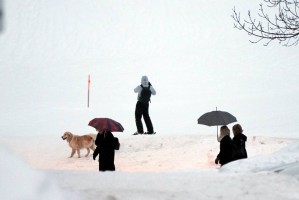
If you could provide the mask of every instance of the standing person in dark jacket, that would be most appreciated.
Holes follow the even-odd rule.
[[[147,76],[142,76],[141,81],[141,85],[137,86],[134,90],[135,93],[138,93],[137,101],[135,111],[135,119],[137,128],[137,132],[136,132],[132,135],[145,134],[155,134],[151,120],[149,114],[149,104],[151,95],[156,95],[156,91],[155,90],[149,81]],[[142,119],[142,115],[143,116],[147,129],[147,133],[144,133],[143,127],[141,119]]]
[[[247,158],[246,144],[245,144],[247,140],[247,135],[246,137],[243,133],[243,130],[240,124],[235,124],[232,129],[233,131],[234,136],[233,139],[233,145],[235,146],[236,150],[236,155],[234,157],[235,160],[240,159]]]
[[[220,129],[220,137],[217,138],[220,143],[220,151],[215,160],[216,165],[217,164],[221,164],[221,166],[222,166],[232,161],[233,147],[232,141],[230,135],[230,131],[228,127],[226,126],[222,126]]]
[[[113,134],[109,131],[99,131],[96,138],[95,143],[97,146],[93,154],[94,161],[99,153],[99,171],[115,171],[114,156],[115,158],[115,142]]]

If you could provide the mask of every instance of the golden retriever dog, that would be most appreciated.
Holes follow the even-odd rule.
[[[89,155],[90,151],[90,149],[95,150],[95,140],[96,136],[95,134],[83,135],[81,136],[72,134],[71,132],[65,132],[61,138],[64,140],[68,140],[67,141],[72,150],[71,154],[69,158],[73,157],[73,156],[77,150],[78,157],[80,158],[80,149],[86,148],[87,150],[87,154],[84,156],[86,157]]]

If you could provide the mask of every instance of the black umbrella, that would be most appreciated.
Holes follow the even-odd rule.
[[[219,111],[216,107],[216,111],[214,111],[208,112],[204,114],[200,117],[198,119],[198,124],[201,124],[209,126],[217,126],[217,139],[218,137],[218,126],[221,125],[227,125],[234,122],[237,122],[237,119],[233,115],[229,113],[224,111]]]

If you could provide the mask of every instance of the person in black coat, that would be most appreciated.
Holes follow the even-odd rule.
[[[220,151],[215,160],[216,165],[217,164],[221,164],[221,166],[222,166],[232,161],[234,159],[232,158],[233,152],[233,146],[232,141],[230,135],[230,131],[227,126],[222,126],[220,129],[220,137],[218,137],[218,141],[220,142]]]
[[[234,160],[246,158],[248,157],[247,154],[246,146],[247,136],[246,137],[243,133],[243,130],[240,124],[237,124],[232,127],[233,132],[234,136],[232,142],[233,140],[233,145],[235,146],[236,150],[237,151],[234,159],[236,159]]]
[[[97,146],[93,154],[94,161],[99,153],[99,171],[115,171],[114,156],[115,158],[115,142],[113,134],[109,131],[99,131],[96,138],[95,143]]]

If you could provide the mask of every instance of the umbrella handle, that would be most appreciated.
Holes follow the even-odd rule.
[[[220,142],[219,140],[218,131],[218,125],[217,127],[217,141]]]
[[[219,140],[218,131],[218,124],[217,126],[217,141],[220,142]],[[216,110],[217,112],[217,108],[216,106]]]

